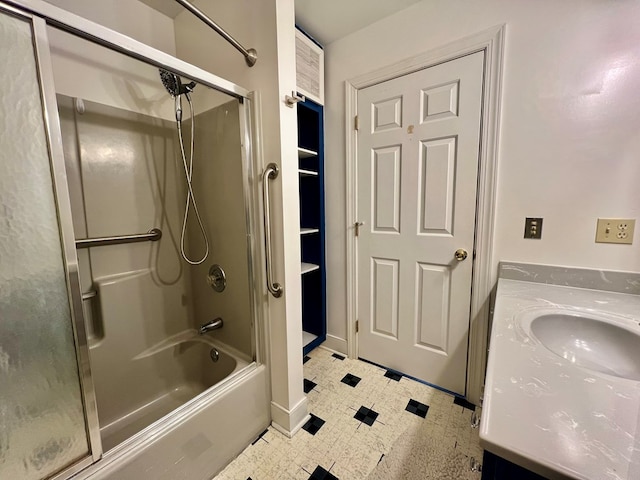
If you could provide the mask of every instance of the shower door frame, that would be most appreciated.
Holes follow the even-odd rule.
[[[51,26],[158,68],[166,69],[235,98],[239,101],[241,152],[247,233],[247,250],[252,334],[251,341],[253,362],[233,377],[239,381],[263,363],[266,355],[264,320],[268,312],[258,304],[264,282],[260,273],[263,253],[256,241],[256,235],[262,232],[258,216],[261,202],[251,187],[254,172],[261,160],[259,145],[253,145],[259,138],[259,95],[229,81],[124,35],[40,0],[0,0],[0,11],[27,20],[32,27],[35,59],[39,77],[44,125],[46,133],[62,245],[81,389],[84,406],[89,454],[53,476],[49,480],[66,479],[99,462],[103,457],[93,377],[91,373],[88,342],[83,311],[74,233],[57,104],[47,26]],[[205,391],[170,414],[180,411],[163,426],[152,424],[110,451],[110,461],[114,461],[128,450],[142,444],[165,428],[171,428],[192,411],[202,407],[202,399],[212,392]],[[228,387],[236,381],[226,382]]]
[[[48,152],[53,194],[56,206],[56,211],[68,297],[70,318],[72,325],[73,336],[84,415],[88,454],[49,477],[54,480],[67,478],[99,460],[103,454],[98,420],[96,399],[89,361],[89,350],[84,317],[82,307],[82,301],[69,194],[66,175],[56,98],[50,52],[46,29],[46,22],[37,16],[0,1],[0,13],[16,17],[27,22],[31,29],[34,54],[33,59],[36,66],[38,85],[42,110],[42,118]]]

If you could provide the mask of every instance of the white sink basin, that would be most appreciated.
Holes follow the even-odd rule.
[[[640,295],[500,278],[496,294],[479,441],[484,448],[549,479],[595,479],[640,480]],[[628,283],[639,281],[636,277],[630,277]],[[557,281],[566,283],[565,277],[559,276]],[[551,270],[554,275],[561,271]]]
[[[640,337],[638,330],[634,331],[626,325],[620,326],[615,322],[572,313],[548,313],[536,316],[532,319],[529,325],[531,335],[550,351],[574,364],[584,368],[614,376],[634,380],[640,380]]]

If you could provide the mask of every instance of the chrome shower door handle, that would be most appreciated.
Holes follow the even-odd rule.
[[[271,237],[270,212],[270,199],[269,180],[273,180],[277,178],[279,173],[279,168],[274,162],[267,165],[263,175],[263,197],[264,221],[265,243],[266,265],[266,271],[267,287],[270,293],[276,298],[282,297],[283,287],[278,283],[273,281],[272,264]]]

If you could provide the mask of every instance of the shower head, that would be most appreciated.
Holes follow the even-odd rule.
[[[173,96],[178,96],[181,84],[180,79],[174,74],[168,71],[163,69],[159,69],[160,78],[164,86],[168,92]]]
[[[164,86],[168,92],[171,96],[176,97],[182,94],[189,93],[193,91],[196,85],[195,81],[187,84],[183,84],[178,76],[173,73],[168,71],[164,69],[159,69],[160,78]]]

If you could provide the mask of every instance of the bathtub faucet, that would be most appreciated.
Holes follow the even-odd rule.
[[[204,324],[200,326],[199,332],[201,335],[206,333],[210,331],[219,329],[223,327],[223,319],[219,317],[215,319]]]

